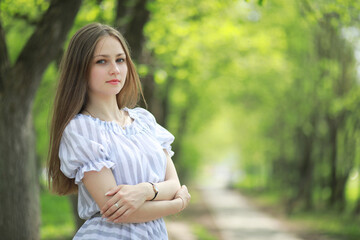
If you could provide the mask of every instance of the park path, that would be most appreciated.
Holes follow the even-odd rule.
[[[218,165],[210,166],[205,172],[204,178],[198,181],[199,185],[194,188],[189,188],[193,197],[190,206],[182,213],[182,217],[169,219],[167,226],[170,240],[196,240],[197,238],[194,233],[194,225],[203,225],[216,240],[304,240],[289,231],[286,226],[279,220],[273,216],[260,210],[238,191],[227,188],[233,182],[236,175],[235,169],[230,161],[221,161]]]
[[[253,205],[249,201],[246,197],[242,196],[239,192],[221,187],[210,188],[203,187],[196,190],[202,199],[202,202],[197,204],[188,210],[189,212],[187,217],[178,219],[174,218],[167,222],[167,226],[170,240],[196,240],[198,239],[193,232],[192,224],[203,224],[203,218],[211,218],[212,228],[216,228],[217,234],[213,236],[219,240],[304,240],[291,233],[290,233],[281,221],[270,215],[259,210]],[[196,209],[204,205],[209,210],[207,214],[201,213]]]
[[[204,201],[211,210],[212,212],[215,223],[221,234],[223,240],[303,240],[287,231],[285,226],[277,219],[259,210],[250,203],[246,198],[236,191],[224,188],[208,188],[201,191]]]

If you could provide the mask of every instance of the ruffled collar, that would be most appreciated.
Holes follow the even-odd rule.
[[[132,120],[131,124],[128,124],[122,127],[117,122],[113,121],[105,121],[90,115],[86,115],[81,113],[77,114],[78,117],[82,117],[91,119],[92,120],[98,125],[102,127],[104,129],[108,131],[110,130],[118,134],[131,135],[137,134],[143,130],[144,130],[144,125],[140,123],[138,114],[132,109],[125,107],[124,106],[123,110],[127,112]]]

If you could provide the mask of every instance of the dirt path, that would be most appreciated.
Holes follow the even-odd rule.
[[[228,189],[220,188],[213,188],[211,189],[202,189],[202,194],[205,202],[212,211],[216,226],[217,226],[224,240],[239,240],[237,239],[246,240],[303,240],[288,231],[287,231],[285,226],[278,220],[270,215],[263,212],[257,209],[251,204],[249,203],[247,199],[237,192]]]
[[[196,188],[192,188],[191,191],[192,198],[191,203],[181,214],[165,218],[170,240],[196,240],[200,239],[215,240],[224,240],[221,236],[220,232],[216,225],[211,211],[205,203],[202,194],[200,190]]]
[[[274,217],[258,209],[249,203],[247,199],[237,192],[223,188],[201,188],[195,190],[193,195],[192,202],[189,208],[180,215],[171,217],[166,219],[170,240],[190,240],[203,239],[226,240],[304,240],[294,234],[290,233],[282,223]]]

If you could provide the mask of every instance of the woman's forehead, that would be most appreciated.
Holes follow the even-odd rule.
[[[101,55],[115,55],[124,54],[125,52],[123,48],[121,43],[120,43],[119,39],[113,36],[104,36],[106,37],[102,37],[97,44],[95,49],[94,56]]]

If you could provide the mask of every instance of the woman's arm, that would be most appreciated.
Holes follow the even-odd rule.
[[[107,218],[113,215],[118,209],[114,206],[116,203],[120,204],[123,199],[127,199],[126,196],[133,196],[140,197],[135,193],[131,194],[127,191],[137,191],[140,193],[145,193],[145,197],[140,200],[146,199],[144,201],[153,199],[154,193],[151,183],[142,183],[134,186],[128,185],[122,185],[116,186],[106,193],[106,196],[112,196],[104,205],[100,205],[103,216]],[[165,149],[164,151],[167,161],[165,177],[165,182],[155,183],[158,190],[158,194],[154,200],[160,201],[161,200],[173,200],[176,193],[180,188],[180,184],[178,176],[175,167],[171,158]],[[130,209],[137,209],[140,205],[133,199],[130,200],[135,203],[130,205]],[[130,215],[131,213],[134,211],[130,211]],[[124,215],[128,217],[128,214]]]
[[[167,162],[165,178],[165,182],[155,183],[158,188],[159,192],[157,196],[154,200],[170,200],[174,199],[174,197],[177,191],[181,188],[180,183],[175,166],[171,158],[166,150],[164,150],[166,156]]]
[[[96,171],[86,172],[82,181],[92,197],[98,205],[100,209],[104,209],[106,205],[107,212],[102,211],[100,212],[104,213],[103,217],[107,217],[111,221],[117,219],[124,221],[124,219],[131,220],[129,217],[136,211],[137,212],[132,221],[143,222],[149,219],[155,219],[177,212],[179,200],[167,201],[159,201],[161,204],[151,204],[140,211],[137,211],[143,205],[145,201],[153,198],[154,194],[152,187],[149,183],[142,183],[135,185],[123,185],[117,186],[112,172],[109,168],[104,168],[98,172]],[[175,194],[179,189],[172,190],[170,186],[177,186],[178,179],[175,168],[170,157],[167,154],[168,158],[166,176],[169,180],[169,184],[160,183],[159,194],[161,198],[168,197],[173,199]],[[115,188],[119,191],[113,196],[109,196],[105,195],[109,190]],[[185,205],[183,197],[181,202]],[[162,195],[160,195],[160,191],[164,191]],[[115,206],[116,202],[119,207]],[[153,208],[149,211],[152,206]]]
[[[138,223],[150,221],[166,216],[178,213],[179,212],[186,208],[189,203],[191,197],[186,186],[184,184],[177,192],[175,197],[173,200],[155,201],[148,201],[143,204],[139,209],[132,214],[128,216],[123,215],[119,217],[117,216],[118,214],[116,213],[106,220],[116,223]]]
[[[175,194],[180,188],[180,182],[177,173],[176,169],[172,160],[166,150],[164,150],[164,152],[166,156],[167,162],[165,178],[165,181],[159,183],[155,183],[159,191],[158,194],[154,200],[170,200],[174,199]],[[115,196],[113,200],[108,202],[108,204],[103,206],[102,212],[106,212],[108,209],[110,207],[114,204],[120,199],[116,198]],[[107,196],[112,196],[119,192],[120,189],[122,185],[118,186],[116,186],[106,193]],[[146,200],[150,200],[154,197],[154,193],[150,184],[146,184],[142,186],[145,188],[144,191],[148,192],[150,188],[150,192],[152,193],[152,197],[149,197],[151,198]]]
[[[125,185],[119,186],[119,191],[116,195],[121,198],[116,202],[109,208],[114,212],[131,214],[141,206],[148,199],[153,195],[153,191],[151,187],[147,186],[150,183],[141,183],[133,186]],[[110,196],[106,196],[105,193],[116,186],[116,182],[111,170],[105,167],[98,172],[94,171],[86,172],[82,180],[86,188],[95,201],[100,209],[110,200],[114,198]],[[117,202],[119,208],[113,205]]]

